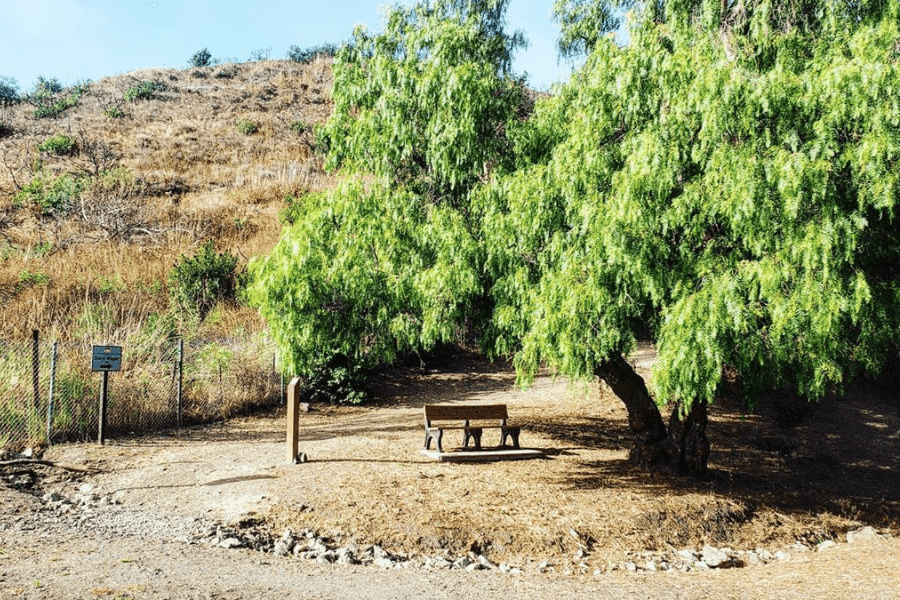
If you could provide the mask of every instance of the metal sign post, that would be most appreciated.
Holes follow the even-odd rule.
[[[102,376],[98,425],[98,444],[103,445],[105,441],[105,431],[107,407],[108,387],[108,380],[109,372],[121,370],[122,346],[93,346],[92,353],[92,371],[97,371],[102,372]]]

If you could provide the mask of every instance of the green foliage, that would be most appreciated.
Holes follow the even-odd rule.
[[[592,376],[607,358],[627,353],[638,336],[651,336],[660,355],[653,377],[658,402],[712,401],[721,391],[725,368],[735,371],[750,402],[761,388],[787,385],[814,399],[863,370],[875,374],[885,363],[900,329],[900,238],[897,232],[897,199],[900,192],[900,102],[889,101],[900,87],[900,70],[892,56],[900,35],[898,2],[810,3],[787,20],[793,2],[764,2],[720,15],[720,2],[665,3],[665,19],[640,17],[630,31],[631,44],[621,49],[608,39],[599,39],[585,66],[550,100],[540,103],[533,119],[516,136],[520,170],[497,179],[482,193],[481,206],[495,310],[486,343],[498,354],[513,353],[524,382],[543,364],[567,375]]]
[[[178,262],[170,272],[168,279],[170,294],[174,304],[183,310],[195,313],[202,319],[219,301],[235,299],[235,270],[237,263],[237,258],[227,252],[215,253],[214,243],[211,239],[203,245],[194,257],[181,256]]]
[[[50,284],[50,277],[43,272],[39,270],[32,272],[28,270],[25,270],[19,273],[18,278],[19,283],[23,286],[46,286]]]
[[[25,95],[23,99],[35,107],[31,114],[35,118],[57,118],[66,110],[76,105],[80,99],[88,90],[88,82],[79,82],[67,89],[55,78],[47,79],[39,75],[31,92]]]
[[[126,115],[118,106],[114,106],[109,108],[108,108],[103,111],[104,116],[111,119],[117,119],[122,118]]]
[[[194,53],[190,58],[188,62],[188,66],[196,68],[209,66],[215,64],[211,54],[206,47]]]
[[[20,102],[19,90],[17,80],[11,77],[0,75],[0,106],[10,104],[15,104]]]
[[[349,178],[330,192],[289,199],[281,218],[289,224],[269,258],[253,263],[248,294],[269,323],[288,371],[311,376],[342,356],[351,372],[395,360],[399,353],[459,340],[470,326],[478,326],[484,294],[482,255],[469,195],[481,179],[512,164],[507,129],[515,126],[522,95],[519,81],[503,71],[515,40],[491,28],[484,15],[454,8],[454,3],[419,4],[412,8],[395,7],[387,13],[384,32],[371,36],[358,27],[351,43],[342,47],[335,60],[334,116],[317,136],[328,147],[327,168],[343,168]],[[485,2],[495,9],[493,24],[501,23],[506,2]]]
[[[338,45],[326,42],[321,44],[302,48],[293,44],[289,49],[287,53],[287,58],[293,61],[303,64],[308,64],[314,61],[318,57],[334,57],[338,50]]]
[[[258,131],[258,124],[253,121],[245,119],[240,119],[236,125],[236,130],[240,133],[244,135],[252,135]]]
[[[58,134],[47,139],[36,147],[39,152],[58,156],[69,155],[75,151],[76,143],[74,139],[64,134]]]
[[[17,206],[37,205],[43,215],[64,215],[71,209],[75,201],[84,189],[84,182],[81,178],[68,174],[54,177],[40,171],[32,180],[15,194],[14,201]]]
[[[298,221],[303,215],[303,206],[304,202],[309,202],[318,203],[324,201],[324,194],[321,193],[317,194],[308,194],[294,195],[288,194],[283,197],[283,201],[285,205],[279,213],[278,217],[280,222],[284,225],[292,225]]]
[[[289,128],[300,136],[302,134],[309,129],[303,122],[299,121],[294,121],[290,123]]]
[[[111,276],[100,276],[98,279],[97,286],[98,292],[102,294],[111,293],[124,292],[127,288],[120,275]]]
[[[164,82],[156,80],[145,80],[130,88],[124,93],[124,100],[128,102],[132,102],[143,99],[147,100],[159,97],[159,92],[165,91],[167,87]]]
[[[560,26],[560,36],[557,41],[557,47],[560,57],[569,59],[589,54],[603,36],[618,29],[621,20],[615,14],[639,4],[634,0],[617,0],[607,1],[585,0],[555,0],[551,9],[552,19]]]

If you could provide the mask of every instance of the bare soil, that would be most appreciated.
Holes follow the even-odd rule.
[[[900,525],[900,415],[896,393],[865,381],[852,385],[845,394],[810,405],[785,396],[769,396],[752,415],[726,399],[711,408],[709,432],[713,445],[708,482],[652,476],[629,466],[627,417],[620,402],[598,385],[577,385],[542,374],[528,390],[517,389],[510,368],[464,354],[424,371],[400,369],[385,375],[372,391],[374,402],[366,407],[315,406],[301,417],[301,450],[310,457],[306,464],[286,464],[283,410],[156,436],[50,448],[43,458],[93,471],[90,475],[46,479],[32,494],[69,490],[88,481],[99,494],[115,495],[125,506],[173,520],[201,517],[228,524],[264,523],[276,531],[310,529],[348,543],[371,544],[412,555],[473,552],[523,568],[530,583],[537,563],[546,560],[557,567],[547,583],[489,584],[471,574],[446,573],[437,589],[449,592],[466,582],[522,591],[521,597],[541,597],[601,586],[595,576],[576,589],[559,575],[571,570],[575,579],[599,570],[623,591],[656,590],[657,597],[755,597],[754,582],[775,581],[765,597],[898,597],[900,593],[900,541],[881,537],[867,545],[846,545],[845,532],[867,525],[886,535],[896,534]],[[189,547],[158,539],[139,544],[129,537],[97,544],[82,532],[62,538],[20,533],[21,546],[0,527],[0,590],[18,590],[27,597],[70,597],[22,588],[27,571],[10,567],[10,556],[33,561],[46,579],[59,580],[48,557],[62,554],[67,564],[77,560],[65,547],[91,548],[109,558],[111,552],[163,570],[174,552],[199,565],[222,562],[247,572],[243,589],[201,579],[184,589],[199,593],[217,589],[220,597],[267,597],[263,577],[319,573],[322,567],[240,551]],[[522,446],[545,451],[544,459],[467,464],[438,463],[423,455],[422,405],[427,402],[506,403],[514,420],[523,424]],[[642,553],[701,548],[705,544],[736,549],[791,549],[791,561],[718,573],[652,574],[609,573],[609,565],[642,558]],[[386,574],[356,567],[334,577],[348,579],[347,594],[300,595],[304,597],[419,597],[409,590],[438,575],[402,573],[392,580],[406,592],[374,591]],[[126,592],[136,597],[178,597],[176,579],[191,579],[180,565],[167,583]],[[4,504],[24,510],[27,495],[7,490]],[[648,350],[633,359],[645,376],[653,353]],[[833,539],[839,546],[815,553],[816,544]],[[461,443],[451,431],[445,437],[445,446]],[[126,569],[116,564],[97,578]],[[655,583],[630,587],[635,578]],[[797,541],[814,550],[801,553]]]

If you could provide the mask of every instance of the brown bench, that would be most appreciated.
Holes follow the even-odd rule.
[[[468,447],[470,439],[474,441],[476,451],[481,449],[481,443],[483,428],[499,428],[501,432],[501,446],[505,446],[507,437],[511,438],[514,448],[519,449],[519,440],[520,428],[507,425],[508,417],[506,405],[454,405],[440,404],[430,405],[426,404],[424,408],[425,430],[425,450],[429,449],[432,439],[436,442],[437,452],[442,452],[442,438],[444,429],[462,429],[464,433],[463,442],[463,447]],[[463,425],[447,425],[435,426],[433,422],[459,422]],[[500,422],[493,424],[484,424],[485,421]],[[477,421],[477,425],[472,425],[472,421]]]

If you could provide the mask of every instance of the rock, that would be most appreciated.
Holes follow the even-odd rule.
[[[337,557],[336,563],[343,565],[348,565],[357,564],[353,551],[348,548],[341,548],[336,551]]]
[[[774,558],[779,561],[786,561],[791,558],[791,554],[782,550],[779,550],[774,553]]]
[[[847,532],[846,537],[848,543],[855,543],[862,540],[870,540],[879,537],[877,532],[872,526],[867,526]]]
[[[832,540],[826,540],[816,545],[816,551],[821,552],[827,550],[836,546],[836,543]]]
[[[578,550],[574,555],[573,560],[576,561],[580,561],[585,556],[585,552],[582,550]]]
[[[471,572],[473,571],[485,569],[485,568],[481,563],[477,562],[474,562],[466,566],[465,570]]]
[[[623,566],[624,569],[630,572],[633,572],[637,570],[637,567],[635,563],[631,562],[625,562]]]
[[[538,569],[537,567],[539,573],[545,573],[550,566],[550,564],[548,561],[544,561],[540,563],[539,562]]]
[[[444,558],[440,556],[436,556],[431,562],[432,567],[438,569],[446,569],[452,567],[453,563]],[[466,557],[467,565],[469,564],[468,560]]]
[[[80,485],[78,489],[82,494],[88,494],[92,492],[94,488],[94,486],[90,484],[86,483]]]
[[[513,567],[509,569],[509,574],[512,575],[519,575],[523,574],[523,573],[522,569],[515,567]]]
[[[35,454],[35,452],[33,448],[26,448],[21,454],[22,457],[26,459],[30,459],[34,458]]]
[[[55,492],[47,492],[42,498],[43,501],[48,503],[53,502],[57,502],[63,499],[63,498],[59,493]]]
[[[657,567],[656,563],[654,561],[650,561],[645,564],[644,570],[651,572],[655,572],[658,570]]]
[[[242,542],[238,539],[234,537],[228,537],[219,542],[218,546],[227,549],[238,548],[242,546]]]
[[[684,550],[679,550],[677,554],[681,558],[687,561],[692,563],[698,561],[699,557],[698,553],[693,550],[686,549]]]
[[[390,558],[385,557],[374,558],[373,565],[382,569],[392,569],[395,563]]]
[[[451,568],[458,569],[464,569],[468,567],[472,562],[468,557],[461,557],[453,562]]]
[[[729,557],[722,551],[710,545],[705,545],[702,550],[701,557],[702,562],[711,568],[716,568],[723,565],[729,561]]]
[[[292,546],[292,542],[282,539],[276,542],[273,551],[274,554],[278,556],[287,556],[291,552]]]
[[[499,567],[495,564],[482,555],[479,555],[477,558],[478,563],[484,567],[490,569],[496,569]]]

